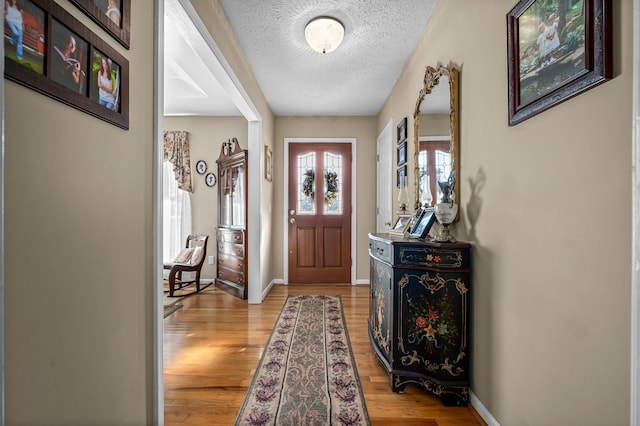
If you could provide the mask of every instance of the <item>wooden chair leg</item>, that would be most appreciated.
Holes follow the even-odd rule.
[[[174,295],[175,288],[176,282],[175,283],[176,277],[176,273],[179,272],[174,269],[173,268],[170,272],[169,277],[169,297],[173,297]]]

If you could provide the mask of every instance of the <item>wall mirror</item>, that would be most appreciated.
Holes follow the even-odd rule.
[[[415,204],[416,208],[436,205],[443,197],[438,182],[447,181],[452,171],[455,178],[455,185],[452,200],[460,204],[459,195],[460,182],[459,175],[458,107],[458,69],[441,66],[435,68],[427,66],[422,87],[417,99],[414,115],[414,176]]]

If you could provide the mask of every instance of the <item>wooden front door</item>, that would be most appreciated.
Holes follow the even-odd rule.
[[[351,283],[351,163],[352,159],[350,143],[290,143],[289,148],[288,238],[288,282],[293,283]]]

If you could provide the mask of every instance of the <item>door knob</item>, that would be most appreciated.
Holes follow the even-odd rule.
[[[295,210],[290,210],[289,213],[290,215],[294,215],[295,214]]]
[[[296,222],[295,218],[291,218],[290,217],[289,222],[293,224],[294,223]]]

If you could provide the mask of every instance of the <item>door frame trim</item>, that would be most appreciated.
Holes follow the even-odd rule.
[[[389,212],[393,213],[393,195],[394,191],[393,184],[393,180],[390,181],[388,186],[384,187],[381,182],[384,176],[384,172],[388,172],[391,178],[393,175],[393,161],[394,155],[393,151],[394,143],[394,132],[393,119],[390,119],[378,136],[376,142],[376,176],[377,180],[376,185],[376,232],[384,232],[384,222],[380,219],[381,213],[381,207],[388,208]],[[383,170],[380,161],[381,155],[389,155],[389,165],[387,170]],[[389,144],[389,152],[381,152],[381,144],[388,140]],[[389,200],[383,200],[385,194],[381,192],[386,188],[389,192]],[[388,204],[381,206],[381,201],[388,201]],[[393,221],[393,214],[390,220]]]
[[[191,37],[200,37],[207,48],[200,51],[200,58],[207,66],[211,72],[211,78],[217,80],[248,123],[247,137],[248,141],[248,170],[261,170],[265,154],[262,148],[262,117],[205,25],[193,6],[191,0],[165,0],[155,3],[154,18],[155,27],[154,34],[154,127],[153,131],[154,145],[153,174],[153,333],[152,341],[153,359],[153,397],[152,420],[154,425],[163,425],[164,421],[163,302],[162,272],[163,268],[162,249],[162,176],[161,171],[163,144],[164,94],[163,82],[164,78],[164,19],[165,3],[169,1],[182,7],[182,11],[194,26],[189,29]],[[248,177],[248,192],[256,195],[249,197],[247,210],[248,232],[248,258],[252,259],[248,277],[248,304],[260,304],[262,300],[262,279],[263,275],[262,258],[260,254],[260,238],[262,231],[262,219],[260,214],[262,199],[262,184],[261,173],[250,173]]]
[[[631,375],[630,398],[630,426],[640,426],[640,297],[640,209],[638,205],[640,198],[640,66],[640,0],[634,0],[633,37],[633,94],[632,117],[632,223],[632,255],[631,264],[632,268],[631,291],[631,319],[630,371]]]
[[[356,280],[357,260],[356,255],[357,251],[356,230],[357,205],[356,201],[357,175],[356,171],[357,159],[356,152],[357,138],[284,138],[284,152],[283,161],[284,165],[283,202],[283,269],[284,283],[288,283],[288,228],[287,221],[288,197],[289,183],[287,178],[289,174],[289,143],[351,143],[351,149],[352,159],[351,166],[351,204],[352,208],[351,215],[351,260],[351,284],[356,286]]]

